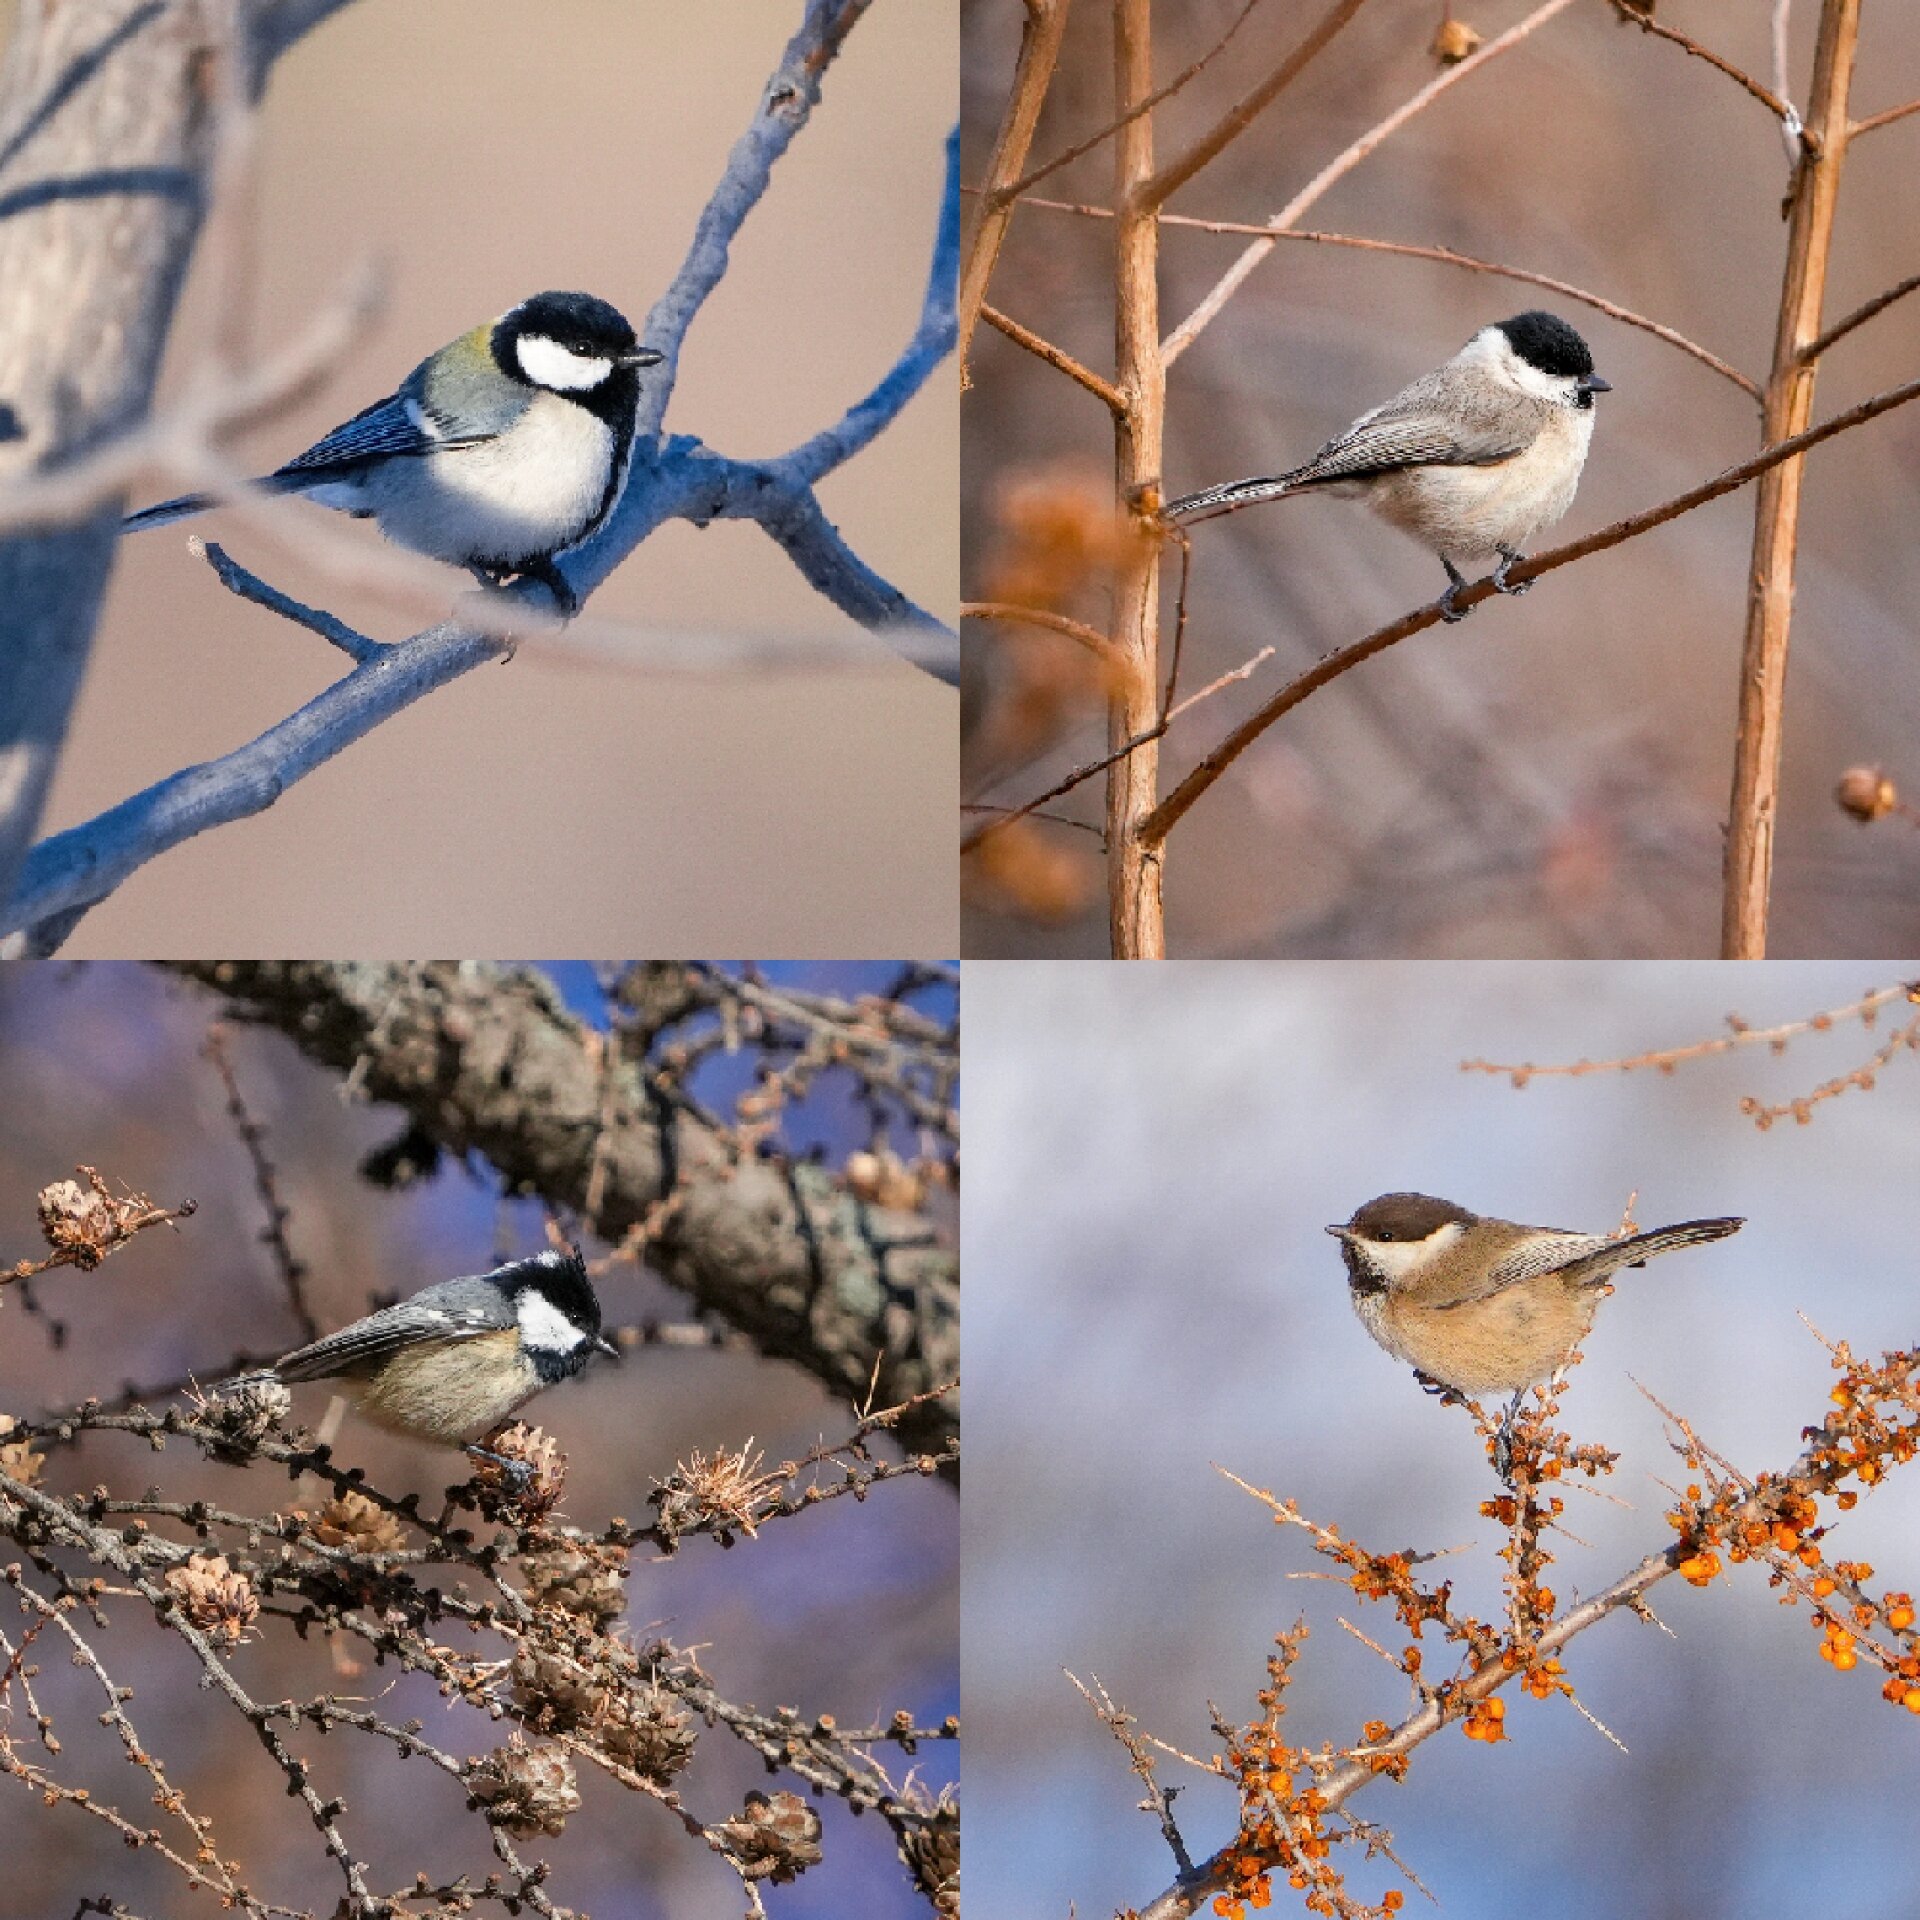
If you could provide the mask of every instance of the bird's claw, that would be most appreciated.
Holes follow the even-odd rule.
[[[1510,583],[1508,577],[1511,568],[1524,560],[1525,556],[1514,550],[1500,549],[1501,559],[1492,576],[1492,580],[1496,591],[1504,595],[1519,596],[1529,591],[1534,583],[1531,579]]]
[[[1458,606],[1456,597],[1465,582],[1460,582],[1450,586],[1437,603],[1439,614],[1442,621],[1448,624],[1455,624],[1465,619],[1472,608]]]

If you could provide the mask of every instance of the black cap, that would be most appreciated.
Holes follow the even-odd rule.
[[[1552,313],[1532,309],[1497,324],[1516,354],[1535,368],[1550,375],[1583,380],[1593,375],[1594,362],[1586,342],[1572,326]]]

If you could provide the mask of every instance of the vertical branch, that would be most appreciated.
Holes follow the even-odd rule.
[[[1139,488],[1160,479],[1166,377],[1159,350],[1156,211],[1148,196],[1153,176],[1152,114],[1140,113],[1119,129],[1116,154],[1116,382],[1125,403],[1115,418],[1116,484],[1120,500],[1129,510]],[[1163,958],[1165,953],[1161,892],[1163,848],[1144,844],[1136,829],[1156,803],[1158,740],[1147,740],[1114,763],[1107,775],[1107,829],[1111,950],[1113,958]],[[1116,749],[1153,729],[1158,678],[1158,542],[1133,543],[1115,572],[1113,638],[1123,672],[1109,708],[1109,745]],[[1152,0],[1114,0],[1116,113],[1130,113],[1151,91]]]
[[[1026,0],[1026,16],[1012,90],[989,163],[976,217],[963,256],[960,281],[958,356],[963,389],[971,340],[1015,203],[1006,191],[1020,179],[1037,122],[1049,88],[1066,25],[1071,0]]]
[[[1759,482],[1739,697],[1739,717],[1724,876],[1722,955],[1731,958],[1764,958],[1783,736],[1784,702],[1803,462],[1797,457],[1770,469]],[[1763,445],[1803,432],[1810,423],[1818,361],[1805,350],[1818,339],[1833,223],[1849,132],[1848,97],[1857,43],[1860,0],[1823,0],[1803,154],[1793,182],[1787,259],[1772,368],[1765,396]]]

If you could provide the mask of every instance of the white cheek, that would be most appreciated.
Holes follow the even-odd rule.
[[[1576,382],[1570,377],[1546,373],[1510,351],[1506,356],[1503,371],[1514,386],[1527,395],[1563,406],[1572,405],[1577,391]]]
[[[523,1342],[530,1350],[558,1353],[571,1352],[583,1343],[586,1336],[542,1295],[530,1289],[521,1293],[517,1307],[517,1317]]]
[[[1369,1243],[1370,1257],[1392,1286],[1398,1286],[1445,1252],[1463,1234],[1464,1228],[1460,1222],[1447,1222],[1420,1241]]]
[[[515,350],[522,372],[531,383],[544,388],[563,391],[584,391],[598,386],[612,373],[612,362],[605,358],[574,353],[550,338],[537,334],[522,334],[516,343]]]

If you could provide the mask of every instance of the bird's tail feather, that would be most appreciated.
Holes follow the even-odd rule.
[[[1214,486],[1171,502],[1162,509],[1162,518],[1185,523],[1195,522],[1263,501],[1289,495],[1299,490],[1295,474],[1250,478]]]
[[[211,495],[193,494],[162,502],[125,517],[122,523],[122,532],[129,532],[168,524],[200,512],[214,504]]]
[[[1562,1270],[1564,1278],[1577,1283],[1586,1277],[1597,1283],[1622,1267],[1640,1265],[1656,1255],[1682,1247],[1715,1241],[1737,1232],[1745,1223],[1741,1217],[1720,1217],[1679,1223],[1614,1241]]]

